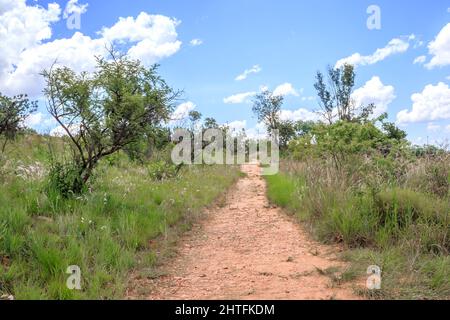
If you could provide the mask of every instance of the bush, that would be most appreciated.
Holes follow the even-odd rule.
[[[176,177],[177,173],[178,173],[179,169],[176,165],[167,163],[168,162],[162,161],[158,161],[151,163],[148,167],[148,172],[151,179],[156,181],[160,181]]]
[[[73,195],[85,193],[86,189],[86,185],[82,179],[80,175],[80,168],[75,164],[69,163],[71,164],[54,163],[51,168],[48,177],[46,189],[48,196],[59,195],[64,198],[68,198]]]

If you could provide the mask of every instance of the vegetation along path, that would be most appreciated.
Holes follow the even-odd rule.
[[[138,280],[137,286],[147,288],[148,295],[139,298],[156,299],[343,299],[357,299],[351,289],[334,286],[322,270],[344,266],[335,257],[336,247],[326,246],[311,241],[301,227],[277,208],[270,206],[265,194],[266,183],[260,175],[260,168],[256,165],[245,165],[242,169],[246,176],[240,180],[227,196],[225,204],[209,211],[207,217],[181,240],[176,257],[165,266],[163,275],[155,279]]]

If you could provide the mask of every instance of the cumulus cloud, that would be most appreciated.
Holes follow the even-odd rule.
[[[118,22],[109,28],[103,28],[99,33],[99,38],[92,38],[79,32],[68,38],[50,40],[52,36],[52,25],[60,20],[61,9],[57,3],[50,3],[46,9],[40,6],[27,5],[25,0],[0,0],[0,65],[0,86],[3,92],[9,95],[21,93],[27,93],[34,98],[40,94],[44,84],[40,73],[51,66],[56,60],[59,65],[65,65],[77,71],[93,71],[95,64],[94,55],[106,55],[105,46],[110,43],[117,43],[131,48],[127,52],[132,58],[139,59],[144,63],[150,65],[174,54],[180,49],[181,43],[177,38],[176,28],[180,22],[174,19],[160,15],[153,15],[143,12],[136,17],[120,18]],[[77,1],[69,1],[65,11],[65,15],[76,12],[86,12],[86,5],[79,5]]]
[[[122,18],[113,26],[109,28],[103,28],[100,33],[106,42],[133,43],[137,43],[129,49],[128,54],[132,57],[138,59],[147,64],[152,64],[162,59],[170,56],[177,52],[180,48],[182,43],[177,38],[176,28],[181,21],[161,15],[151,15],[145,12],[141,12],[136,18],[132,17]]]
[[[255,65],[251,68],[246,70],[241,74],[239,75],[234,79],[237,81],[241,81],[247,79],[247,78],[249,75],[258,73],[262,71],[262,69],[259,65]]]
[[[437,85],[428,84],[421,93],[415,93],[410,97],[413,103],[411,111],[406,109],[401,111],[397,114],[397,123],[414,123],[426,121],[432,121],[450,119],[450,89],[448,85],[440,81]]]
[[[433,132],[435,132],[441,129],[441,126],[431,122],[427,124],[427,130]]]
[[[227,125],[231,131],[237,133],[241,132],[241,131],[246,129],[247,124],[246,120],[242,120],[244,121],[234,121],[230,123]]]
[[[373,54],[363,56],[359,53],[355,53],[348,57],[338,60],[335,66],[336,68],[340,68],[345,64],[350,64],[355,66],[360,66],[371,65],[381,61],[392,55],[406,52],[410,46],[409,42],[415,40],[416,36],[412,35],[405,40],[399,38],[395,38],[390,41],[385,47],[377,49]]]
[[[419,56],[416,58],[415,59],[413,62],[413,64],[421,64],[425,63],[426,59],[426,56],[424,55],[420,55],[422,56]]]
[[[45,114],[41,112],[37,112],[30,115],[25,119],[24,123],[26,127],[35,128],[40,127],[42,128],[52,126],[57,122],[52,118]]]
[[[251,102],[251,98],[255,96],[258,92],[256,91],[249,92],[240,93],[224,98],[223,102],[227,104],[234,104],[249,103]],[[290,95],[299,96],[299,92],[295,89],[291,83],[285,83],[276,87],[273,92],[273,96],[286,96]],[[269,86],[260,86],[259,92],[262,92],[269,90]],[[299,91],[301,92],[304,90],[302,89]]]
[[[21,57],[27,49],[41,45],[43,41],[51,38],[52,34],[51,24],[56,22],[60,19],[61,9],[57,3],[49,3],[46,9],[39,6],[27,6],[25,0],[0,0],[0,42],[2,45],[0,47],[0,86],[3,92],[8,93],[9,85],[10,75],[15,73],[16,69],[20,67]]]
[[[50,133],[51,136],[61,137],[66,136],[68,135],[66,130],[61,126],[57,126],[57,127],[51,130]],[[77,135],[80,130],[80,124],[71,124],[73,125],[68,125],[67,128],[69,131],[71,135]]]
[[[293,85],[290,83],[285,83],[276,87],[273,93],[276,96],[289,96],[287,95],[299,96],[299,94],[296,89],[294,89]]]
[[[190,45],[193,46],[198,46],[204,43],[203,42],[201,39],[193,39],[190,41]]]
[[[361,87],[355,90],[352,95],[356,107],[365,106],[369,105],[370,103],[374,103],[376,107],[373,116],[376,117],[387,111],[390,103],[396,98],[395,94],[395,90],[393,86],[388,85],[384,85],[378,76],[374,76]]]
[[[253,127],[247,128],[247,121],[245,120],[239,121],[241,120],[238,120],[225,124],[230,130],[231,136],[235,136],[243,132],[245,133],[246,138],[251,139],[265,139],[267,136],[267,130],[266,126],[262,123],[258,123]]]
[[[284,121],[290,120],[291,121],[317,121],[320,119],[320,115],[315,112],[312,112],[304,108],[303,108],[298,109],[293,111],[291,110],[281,110],[280,115],[280,119]]]
[[[79,14],[79,15],[83,14],[87,12],[88,4],[78,4],[78,0],[69,0],[69,1],[67,4],[63,13],[63,17],[66,19],[69,18],[70,15],[75,14]]]
[[[229,96],[222,101],[226,104],[233,104],[250,103],[251,101],[251,99],[249,99],[257,94],[257,92],[244,92],[246,93],[241,93]]]
[[[450,22],[445,26],[444,26],[434,40],[429,43],[428,47],[430,56],[432,55],[431,61],[424,66],[429,69],[443,66],[450,65]]]
[[[189,113],[190,112],[196,108],[196,106],[193,102],[189,101],[179,105],[172,114],[171,117],[172,121],[179,121],[183,120],[188,117]]]

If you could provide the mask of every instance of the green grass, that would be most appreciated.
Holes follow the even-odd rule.
[[[292,201],[300,196],[299,191],[302,181],[298,178],[293,177],[285,174],[278,174],[276,175],[269,175],[265,176],[268,182],[268,186],[267,193],[269,200],[284,208],[294,211],[297,207],[298,201]]]
[[[176,178],[156,182],[151,179],[145,166],[136,165],[123,158],[116,166],[103,162],[97,171],[90,192],[76,198],[66,200],[53,194],[50,198],[45,192],[45,178],[21,177],[17,170],[18,158],[23,163],[36,163],[33,159],[37,151],[23,148],[25,154],[21,155],[17,146],[10,158],[4,163],[0,188],[0,288],[0,294],[11,294],[17,299],[111,299],[123,297],[130,271],[154,265],[158,259],[157,250],[164,250],[169,244],[168,235],[178,230],[186,230],[203,209],[224,193],[229,186],[240,176],[237,167],[217,166],[196,166],[184,168]],[[82,291],[68,290],[66,286],[66,268],[71,265],[79,265],[82,273]],[[41,155],[40,163],[46,168],[45,156]]]
[[[342,280],[351,281],[358,277],[365,279],[368,265],[378,265],[383,269],[382,290],[377,292],[362,290],[358,292],[368,298],[407,299],[450,299],[450,258],[448,254],[450,249],[450,202],[428,193],[401,188],[385,188],[377,192],[361,189],[351,189],[341,190],[320,184],[318,179],[308,182],[307,177],[300,172],[295,173],[282,171],[279,175],[267,177],[269,200],[293,213],[302,221],[312,226],[313,234],[317,239],[326,243],[342,243],[347,249],[344,256],[351,263],[351,267],[342,276]]]

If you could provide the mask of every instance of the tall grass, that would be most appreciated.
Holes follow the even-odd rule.
[[[183,168],[177,177],[160,181],[152,179],[146,167],[129,162],[124,155],[115,165],[105,160],[96,171],[96,178],[90,186],[90,191],[81,196],[65,198],[60,195],[47,192],[46,175],[31,177],[21,175],[17,170],[19,159],[24,166],[35,163],[36,146],[28,150],[17,145],[17,157],[11,156],[3,167],[2,180],[0,187],[0,288],[0,294],[11,294],[17,299],[110,299],[123,297],[129,272],[134,268],[144,268],[154,264],[158,255],[153,244],[158,241],[158,250],[162,250],[169,245],[168,235],[178,226],[183,225],[187,228],[203,209],[226,190],[239,176],[238,168],[222,166],[196,166]],[[79,265],[82,273],[82,291],[70,290],[66,287],[66,268],[71,265]],[[49,166],[43,153],[38,164],[48,173]],[[18,149],[25,153],[21,155]]]
[[[268,195],[270,200],[286,208],[297,215],[299,219],[311,226],[315,237],[327,243],[340,243],[347,247],[346,257],[353,262],[353,267],[363,277],[368,266],[374,264],[383,268],[383,290],[375,297],[394,298],[439,298],[450,299],[450,197],[446,185],[450,164],[449,157],[437,159],[421,159],[409,163],[404,171],[404,176],[391,180],[380,178],[388,176],[382,172],[364,171],[365,165],[364,161],[349,163],[345,170],[339,171],[326,162],[312,161],[299,162],[286,160],[279,175],[267,178],[268,186]],[[374,296],[368,291],[362,291],[369,297]]]

